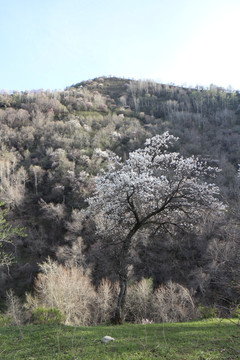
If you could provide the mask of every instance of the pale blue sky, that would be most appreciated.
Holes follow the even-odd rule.
[[[235,89],[240,89],[240,48],[239,44],[240,34],[240,0],[71,0],[0,0],[0,89],[18,90],[45,89],[61,89],[81,81],[104,75],[110,75],[138,79],[151,79],[166,83],[185,84],[195,86],[196,84],[208,86],[212,83],[226,87],[230,85]]]

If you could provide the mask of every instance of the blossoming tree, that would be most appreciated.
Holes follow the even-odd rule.
[[[219,188],[212,183],[207,183],[205,179],[210,175],[214,177],[219,170],[208,166],[194,157],[183,158],[179,153],[168,151],[169,147],[178,139],[166,132],[164,134],[155,136],[147,140],[143,149],[139,149],[129,154],[129,159],[122,163],[119,157],[112,155],[108,172],[103,173],[96,178],[96,193],[88,199],[87,213],[93,217],[96,223],[98,232],[116,248],[120,289],[115,314],[115,323],[121,323],[123,315],[127,285],[127,275],[131,248],[137,240],[140,232],[145,231],[174,231],[177,227],[186,230],[192,230],[197,223],[200,217],[207,209],[213,211],[221,211],[225,208],[219,199]]]

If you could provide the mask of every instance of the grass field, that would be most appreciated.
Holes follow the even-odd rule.
[[[77,327],[61,326],[45,326],[30,325],[19,328],[15,327],[6,327],[0,328],[0,360],[63,360],[102,359],[106,360],[110,359],[147,360],[156,359],[179,360],[235,360],[240,359],[240,327],[228,320],[213,319],[215,320],[197,321],[185,323],[152,324],[144,325],[137,325],[127,324],[120,326]],[[116,339],[113,343],[103,344],[99,341],[104,335],[110,335]]]

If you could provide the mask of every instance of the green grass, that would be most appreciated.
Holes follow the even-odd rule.
[[[140,325],[133,325],[127,324],[120,326],[77,327],[63,326],[44,326],[30,325],[21,327],[21,332],[15,327],[0,328],[0,360],[78,360],[87,359],[91,360],[98,359],[108,360],[113,359],[144,360],[160,359],[175,360],[235,360],[240,359],[240,327],[227,320],[214,320],[198,321],[183,323]],[[115,341],[104,345],[99,341],[104,335],[109,335],[115,338]]]

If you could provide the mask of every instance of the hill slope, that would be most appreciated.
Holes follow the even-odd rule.
[[[7,270],[2,269],[0,281],[2,297],[6,288],[14,287],[20,294],[31,287],[34,277],[38,270],[37,263],[43,261],[49,255],[63,262],[70,261],[74,253],[76,263],[92,268],[95,283],[101,278],[110,274],[114,280],[113,266],[110,253],[101,254],[99,244],[100,239],[95,236],[93,224],[81,224],[81,216],[79,212],[85,205],[84,199],[94,190],[93,178],[101,168],[106,168],[108,161],[107,149],[115,152],[125,160],[128,156],[129,152],[142,146],[146,138],[167,130],[180,138],[178,150],[185,155],[195,155],[222,168],[222,173],[217,180],[227,201],[236,203],[238,195],[238,184],[237,173],[240,156],[240,94],[212,86],[208,89],[190,89],[144,81],[103,77],[79,83],[63,91],[49,92],[26,92],[0,95],[0,135],[1,139],[0,152],[1,200],[5,201],[10,210],[8,220],[13,224],[18,223],[25,226],[28,237],[23,239],[16,238],[14,251],[17,262],[11,269],[11,279],[7,275]],[[203,234],[200,243],[197,237],[193,239],[187,250],[178,247],[173,250],[168,240],[160,250],[157,242],[148,247],[141,243],[137,249],[138,259],[134,265],[135,277],[152,276],[157,284],[173,278],[197,289],[201,289],[201,269],[205,268],[204,273],[210,272],[213,258],[209,258],[209,245],[223,237],[221,225],[214,223],[214,233]],[[214,281],[221,276],[215,273]],[[233,280],[231,271],[228,276]],[[7,246],[7,251],[13,250]]]

